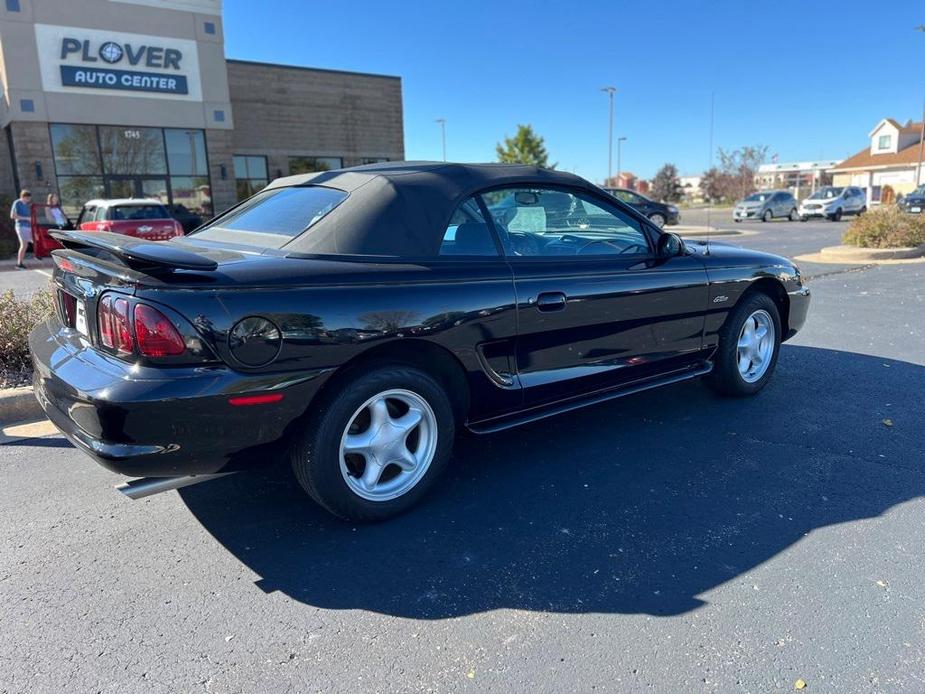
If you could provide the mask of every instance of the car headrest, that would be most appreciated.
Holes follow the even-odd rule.
[[[457,253],[469,255],[494,255],[498,253],[487,224],[483,222],[466,222],[457,227],[455,235],[455,249]]]

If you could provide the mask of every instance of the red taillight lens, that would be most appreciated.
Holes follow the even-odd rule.
[[[104,296],[99,302],[97,314],[98,319],[97,321],[101,343],[105,346],[111,348],[115,347],[113,326],[112,323],[112,296]]]
[[[185,345],[181,336],[171,321],[159,311],[149,306],[142,304],[137,304],[134,309],[135,332],[140,353],[146,356],[153,357],[173,356],[183,354],[185,350]]]
[[[131,329],[129,322],[129,305],[127,300],[123,298],[117,298],[112,303],[112,329],[116,348],[121,352],[125,352],[129,353],[133,351],[133,341]]]
[[[65,292],[59,290],[59,295],[62,311],[62,318],[66,326],[73,328],[75,327],[76,321],[76,298]]]

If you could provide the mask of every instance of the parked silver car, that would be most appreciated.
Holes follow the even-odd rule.
[[[847,214],[861,215],[867,210],[866,194],[863,189],[855,186],[842,187],[824,186],[802,201],[799,210],[801,221],[806,221],[812,217],[822,217],[837,221]]]
[[[759,191],[748,196],[736,204],[733,213],[734,222],[751,219],[759,219],[764,222],[770,222],[773,218],[784,217],[796,222],[798,218],[798,204],[793,195],[787,191],[775,191]]]

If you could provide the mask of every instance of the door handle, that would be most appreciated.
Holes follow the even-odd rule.
[[[539,311],[557,311],[566,308],[566,295],[561,292],[544,292],[537,295],[536,304]]]

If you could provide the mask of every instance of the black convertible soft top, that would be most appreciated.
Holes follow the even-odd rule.
[[[277,178],[267,189],[307,185],[325,186],[348,192],[348,198],[317,222],[307,231],[284,246],[284,251],[309,254],[371,255],[409,257],[431,257],[437,255],[449,220],[458,205],[475,192],[498,185],[551,185],[575,187],[597,192],[596,187],[576,175],[526,165],[445,163],[441,162],[396,162],[368,165],[331,171]]]

